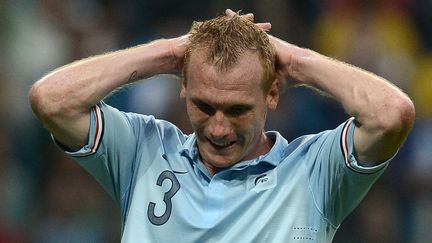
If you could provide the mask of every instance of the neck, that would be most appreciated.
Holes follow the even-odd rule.
[[[261,155],[268,153],[270,151],[274,144],[274,141],[272,140],[263,132],[261,135],[261,137],[254,148],[251,148],[254,150],[249,153],[249,155],[244,156],[244,160],[249,160],[254,159]]]

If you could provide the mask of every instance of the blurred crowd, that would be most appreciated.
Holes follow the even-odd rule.
[[[222,14],[226,8],[254,13],[257,22],[271,21],[273,27],[271,34],[298,45],[356,65],[382,76],[394,83],[411,96],[416,106],[417,116],[414,130],[387,170],[357,209],[349,216],[336,235],[334,242],[432,242],[432,236],[429,227],[432,223],[432,17],[432,0],[424,0],[188,0],[0,0],[0,242],[119,242],[120,236],[119,209],[91,176],[58,149],[51,141],[50,135],[35,118],[28,105],[27,94],[31,85],[49,71],[75,60],[148,42],[155,39],[173,37],[186,33],[194,20],[203,20]],[[289,89],[283,96],[278,110],[268,116],[267,130],[279,130],[289,141],[301,135],[334,128],[348,118],[339,104],[329,98],[325,98],[306,88]],[[181,78],[162,75],[123,89],[108,97],[106,102],[122,110],[154,115],[159,118],[172,121],[187,133],[191,132],[183,101],[178,98]]]

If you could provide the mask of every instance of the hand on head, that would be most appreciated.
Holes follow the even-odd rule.
[[[176,74],[181,74],[183,69],[185,52],[186,52],[188,42],[188,38],[189,34],[187,34],[182,36],[174,38],[168,40],[170,45],[170,54],[173,60],[174,66],[173,64],[173,69],[171,73]]]
[[[179,74],[181,73],[183,68],[184,60],[185,53],[187,49],[188,39],[188,34],[175,38],[169,40],[170,44],[170,54],[172,57],[175,64],[171,73],[175,74]],[[261,29],[266,32],[270,31],[272,25],[268,22],[265,23],[255,23],[255,25]],[[252,22],[254,22],[254,16],[251,12],[247,14],[241,15],[239,16],[243,17]],[[230,17],[235,15],[238,14],[230,9],[225,10],[225,15]]]
[[[282,40],[267,33],[270,41],[274,48],[275,53],[276,75],[284,89],[287,85],[291,85],[296,83],[296,82],[290,72],[290,67],[294,56],[302,56],[305,50]],[[255,23],[255,25],[263,30],[263,31],[268,32],[271,30],[271,22],[264,22],[262,23]],[[254,13],[247,13],[240,16],[254,23]],[[230,17],[240,13],[234,11],[230,9],[225,9],[225,15]],[[292,84],[288,84],[287,79],[290,79]]]
[[[281,40],[269,34],[267,34],[273,47],[275,51],[276,65],[276,71],[278,79],[284,83],[285,79],[293,78],[292,77],[289,72],[293,56],[303,53],[303,49],[291,44]],[[184,56],[187,48],[188,40],[188,34],[181,36],[176,38],[170,39],[170,51],[175,63],[173,69],[171,73],[178,74],[182,72],[184,61]],[[255,23],[255,25],[264,31],[267,32],[271,30],[271,22],[264,22],[262,23]],[[244,18],[254,23],[254,13],[248,13],[239,16]],[[240,13],[234,11],[230,9],[225,9],[225,15],[229,17],[235,16]]]

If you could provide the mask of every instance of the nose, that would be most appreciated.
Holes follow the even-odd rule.
[[[216,112],[213,116],[210,121],[209,128],[209,134],[211,139],[216,140],[222,140],[227,138],[231,131],[231,127],[229,121],[221,111],[216,111]]]

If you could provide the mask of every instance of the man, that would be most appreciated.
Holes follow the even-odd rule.
[[[297,47],[265,33],[271,26],[267,23],[253,24],[253,15],[239,16],[228,9],[226,15],[193,25],[189,35],[167,40],[158,40],[148,44],[79,61],[58,69],[44,77],[33,86],[29,95],[32,108],[60,146],[96,178],[121,207],[122,241],[127,242],[312,242],[331,242],[337,228],[346,216],[359,202],[382,172],[403,142],[412,127],[414,116],[414,106],[405,94],[385,80],[355,67],[331,59],[309,50]],[[282,84],[287,79],[294,79],[299,83],[313,87],[329,94],[339,101],[352,117],[333,130],[301,137],[289,143],[278,132],[263,132],[267,111],[276,109]],[[100,101],[110,92],[126,83],[164,73],[176,73],[183,69],[185,73],[180,96],[186,99],[188,115],[195,133],[186,136],[171,123],[149,116],[121,112]]]

